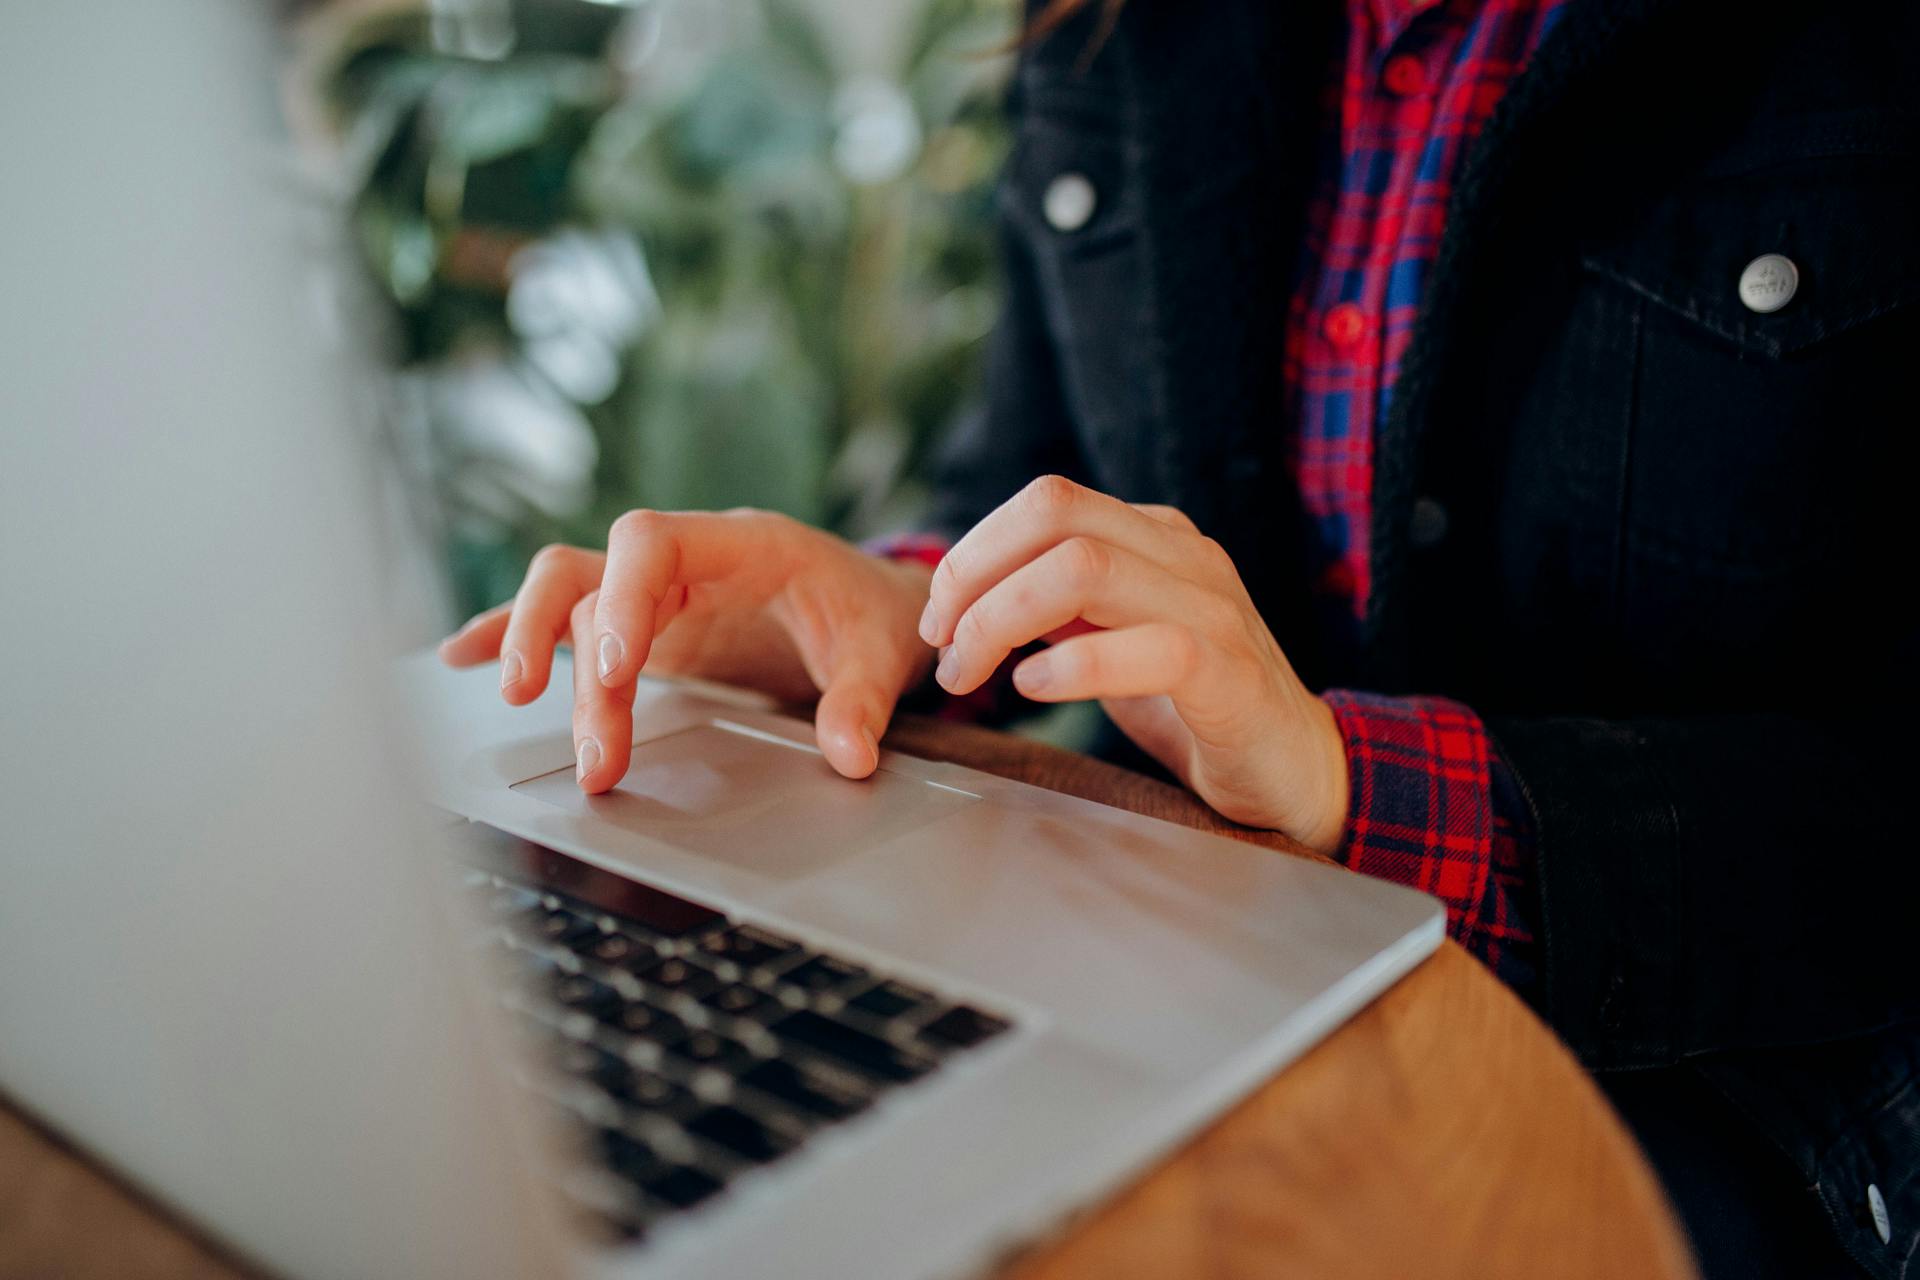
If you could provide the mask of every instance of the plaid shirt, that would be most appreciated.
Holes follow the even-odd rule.
[[[1328,83],[1319,181],[1311,206],[1285,338],[1287,462],[1310,526],[1308,565],[1325,624],[1333,636],[1355,642],[1369,591],[1369,523],[1376,424],[1383,422],[1440,235],[1448,198],[1467,146],[1551,24],[1563,0],[1347,0],[1349,39]],[[1534,981],[1529,816],[1515,780],[1473,710],[1443,698],[1398,698],[1336,690],[1325,694],[1345,737],[1352,783],[1351,813],[1340,857],[1353,870],[1419,887],[1447,904],[1450,933],[1514,988],[1528,992]],[[922,537],[881,543],[880,551],[936,564],[945,547]],[[974,713],[1006,693],[1003,678],[948,706],[949,715]]]
[[[1287,460],[1309,524],[1309,566],[1324,625],[1336,636],[1356,638],[1369,591],[1369,522],[1375,431],[1385,417],[1440,235],[1452,184],[1469,143],[1556,17],[1561,0],[1346,0],[1350,30],[1337,72],[1329,78],[1321,167],[1288,318],[1284,356],[1289,396]],[[1429,698],[1388,698],[1333,690],[1327,696],[1346,739],[1352,784],[1351,815],[1341,859],[1355,870],[1420,887],[1446,902],[1452,934],[1517,989],[1532,986],[1534,943],[1530,926],[1530,829],[1527,808],[1477,714],[1456,702]]]

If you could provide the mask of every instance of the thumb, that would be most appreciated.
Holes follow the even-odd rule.
[[[849,644],[836,653],[815,713],[817,742],[832,767],[849,778],[868,777],[878,765],[878,740],[884,734],[903,686],[897,657],[886,646]]]

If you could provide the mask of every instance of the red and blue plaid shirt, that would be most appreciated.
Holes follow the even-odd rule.
[[[1325,625],[1337,635],[1356,636],[1369,591],[1369,525],[1376,431],[1386,415],[1464,152],[1557,16],[1560,0],[1346,0],[1350,28],[1340,65],[1328,84],[1320,178],[1311,208],[1285,339],[1287,460],[1309,523],[1309,566]],[[1326,695],[1345,736],[1354,789],[1342,860],[1358,871],[1414,885],[1446,902],[1451,933],[1517,989],[1532,986],[1530,819],[1513,777],[1472,709],[1442,698],[1391,698],[1333,690]]]
[[[1285,338],[1287,462],[1310,526],[1308,571],[1328,629],[1356,641],[1369,590],[1369,527],[1376,428],[1385,418],[1464,152],[1551,25],[1563,0],[1346,0],[1349,39],[1328,83],[1319,180],[1311,206]],[[1340,857],[1354,870],[1422,888],[1446,903],[1451,934],[1517,990],[1534,983],[1530,818],[1514,778],[1473,710],[1444,698],[1397,698],[1334,689],[1326,694],[1346,740],[1352,784],[1350,820]],[[923,539],[895,542],[890,551],[936,562],[944,548]]]

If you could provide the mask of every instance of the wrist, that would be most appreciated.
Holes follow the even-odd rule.
[[[1312,696],[1308,698],[1307,717],[1315,747],[1311,755],[1313,783],[1309,793],[1314,797],[1301,830],[1292,834],[1302,843],[1328,858],[1335,857],[1344,841],[1351,811],[1351,781],[1345,735],[1332,708],[1323,698]]]

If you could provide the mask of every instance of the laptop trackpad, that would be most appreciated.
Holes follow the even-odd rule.
[[[816,750],[715,721],[635,745],[628,774],[612,791],[593,798],[580,792],[568,767],[514,785],[513,790],[553,805],[781,881],[807,876],[974,802],[977,797],[884,769],[859,782],[839,776]]]

